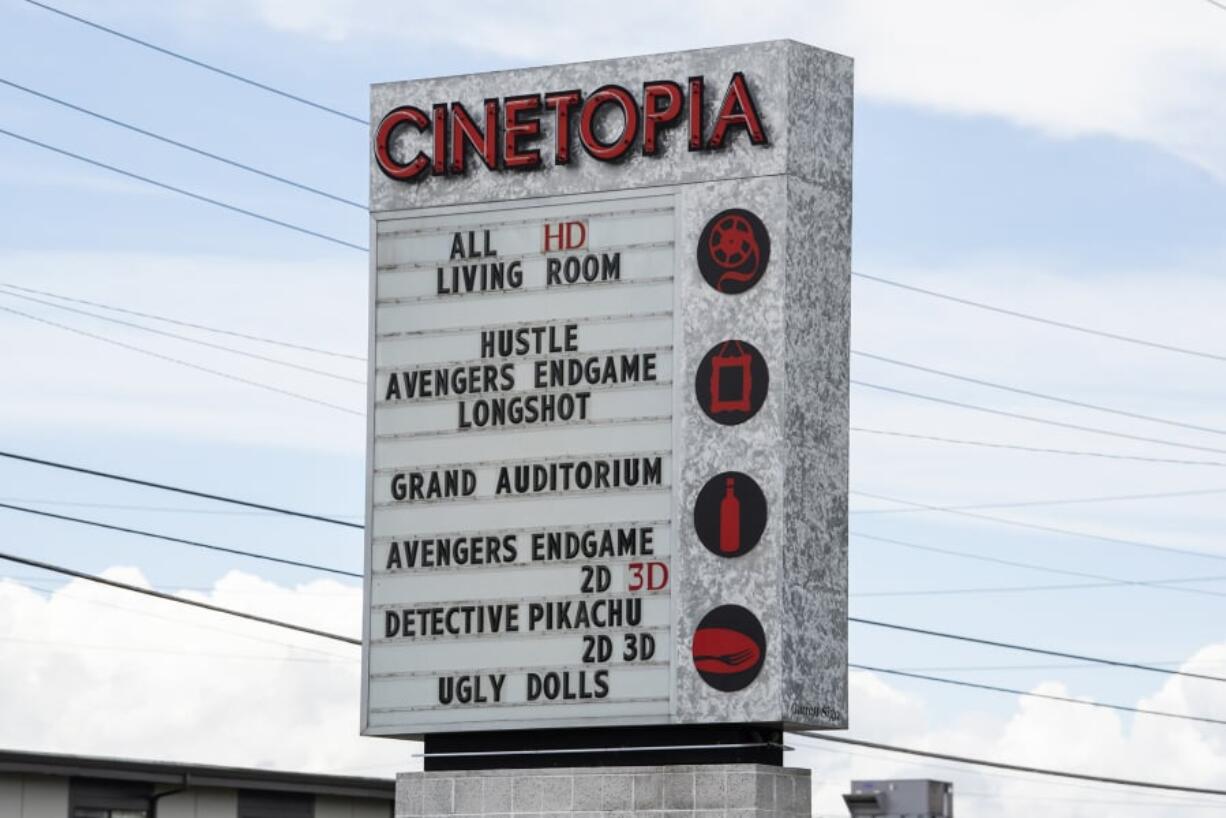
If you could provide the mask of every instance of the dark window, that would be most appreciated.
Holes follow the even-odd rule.
[[[310,794],[288,793],[266,791],[240,790],[238,794],[238,803],[237,818],[314,818],[314,796]]]
[[[122,782],[82,778],[72,778],[69,784],[69,818],[149,818],[149,800],[153,793],[152,785],[139,782]]]

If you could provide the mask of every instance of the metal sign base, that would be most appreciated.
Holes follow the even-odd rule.
[[[808,770],[753,764],[725,764],[717,765],[627,766],[596,768],[581,767],[509,770],[436,771],[399,774],[396,787],[395,818],[443,818],[494,816],[501,818],[546,814],[584,816],[615,813],[623,818],[656,818],[666,809],[670,815],[715,815],[742,818],[809,818],[811,811],[811,778]]]

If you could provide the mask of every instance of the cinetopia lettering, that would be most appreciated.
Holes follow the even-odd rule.
[[[744,75],[737,71],[731,78],[709,131],[704,115],[705,79],[699,76],[689,78],[685,89],[677,82],[663,80],[644,82],[641,101],[622,85],[604,85],[585,97],[579,89],[485,99],[482,113],[474,115],[459,101],[433,104],[429,113],[411,104],[394,109],[381,120],[374,134],[374,159],[384,174],[399,181],[414,181],[426,176],[465,175],[470,151],[490,171],[541,169],[546,163],[541,148],[533,145],[542,138],[542,116],[553,122],[552,164],[570,164],[575,131],[582,149],[595,160],[611,163],[626,158],[637,142],[643,156],[656,156],[661,150],[661,134],[685,123],[690,151],[723,150],[736,130],[744,130],[753,145],[768,145],[768,138]],[[429,153],[424,148],[403,162],[392,156],[393,136],[406,127],[428,137]],[[603,138],[597,132],[597,122],[606,110],[620,113],[620,133]]]

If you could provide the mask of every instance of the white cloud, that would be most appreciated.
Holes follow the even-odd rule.
[[[46,595],[9,580],[0,582],[0,747],[45,751],[234,765],[381,775],[413,767],[417,744],[358,737],[359,649],[353,647],[75,580]],[[360,631],[360,589],[325,580],[288,588],[234,570],[205,592],[180,592],[181,596],[353,636]],[[148,583],[138,569],[117,567],[104,572],[107,577],[146,587]]]
[[[571,4],[564,9],[543,0],[469,8],[460,16],[453,7],[388,0],[215,0],[204,5],[181,4],[183,14],[230,23],[243,16],[276,30],[329,40],[410,47],[423,43],[491,52],[513,62],[554,63],[788,37],[854,56],[857,60],[857,89],[865,98],[912,104],[948,112],[996,116],[1061,137],[1100,134],[1154,144],[1226,179],[1226,109],[1219,102],[1226,81],[1226,12],[1199,0],[1137,0],[1128,4],[1105,0],[927,0],[794,0],[754,4],[751,12],[740,2],[619,3],[615,13],[600,5]]]
[[[1219,787],[1226,770],[1226,751],[1218,737],[1221,728],[1152,717],[1136,717],[1129,726],[1113,711],[1018,697],[1013,711],[1005,718],[965,716],[956,721],[931,719],[921,700],[903,695],[873,674],[852,672],[851,694],[856,736],[881,743],[1016,764],[1151,781]],[[998,771],[796,737],[792,742],[798,747],[788,763],[813,769],[815,815],[846,814],[841,799],[852,779],[929,778],[955,782],[956,813],[1025,818],[1038,814],[1055,818],[1087,818],[1104,814],[1107,806],[1129,806],[1128,815],[1146,818],[1165,818],[1178,803],[1221,807],[1210,798],[1123,788]],[[1194,706],[1180,697],[1189,683],[1176,678],[1136,705],[1183,713],[1193,712]],[[1226,711],[1226,694],[1219,685],[1200,684],[1203,699],[1195,704],[1195,713]],[[1033,687],[1033,692],[1078,697],[1060,683],[1048,682]],[[1189,659],[1188,668],[1212,656],[1221,659],[1226,645],[1213,645]]]
[[[355,648],[77,581],[40,594],[11,580],[0,580],[0,713],[0,746],[56,752],[377,775],[417,768],[417,744],[357,736],[359,670]],[[1020,698],[1011,712],[1001,717],[970,713],[955,720],[935,716],[921,699],[870,673],[851,673],[855,735],[875,741],[1011,762],[1152,780],[1214,785],[1226,775],[1226,750],[1217,727],[1139,716],[1129,725],[1115,712]],[[1101,813],[1101,801],[1133,796],[1127,791],[959,767],[795,737],[788,764],[813,768],[816,813],[842,814],[840,796],[852,778],[931,777],[957,781],[961,811],[975,811],[985,797],[992,799],[993,814],[1021,818],[1035,814],[1035,798],[1061,797],[1042,811],[1053,818],[1080,818]],[[178,592],[182,596],[349,635],[359,632],[360,592],[327,579],[289,588],[235,570],[206,591]],[[1226,693],[1221,686],[1173,678],[1136,705],[1180,713],[1226,713]],[[1185,665],[1188,669],[1226,661],[1226,643],[1200,649]],[[1171,796],[1144,794],[1139,800],[1159,805],[1128,814],[1159,818]],[[107,577],[148,587],[139,569],[118,567],[105,571]],[[1060,684],[1047,681],[1033,690],[1059,696],[1077,695]]]

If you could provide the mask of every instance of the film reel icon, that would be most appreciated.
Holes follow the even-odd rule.
[[[709,220],[703,230],[698,243],[697,258],[700,271],[708,284],[721,293],[738,294],[753,288],[765,273],[770,257],[771,243],[768,230],[760,218],[751,211],[743,209],[728,209],[717,214]]]

